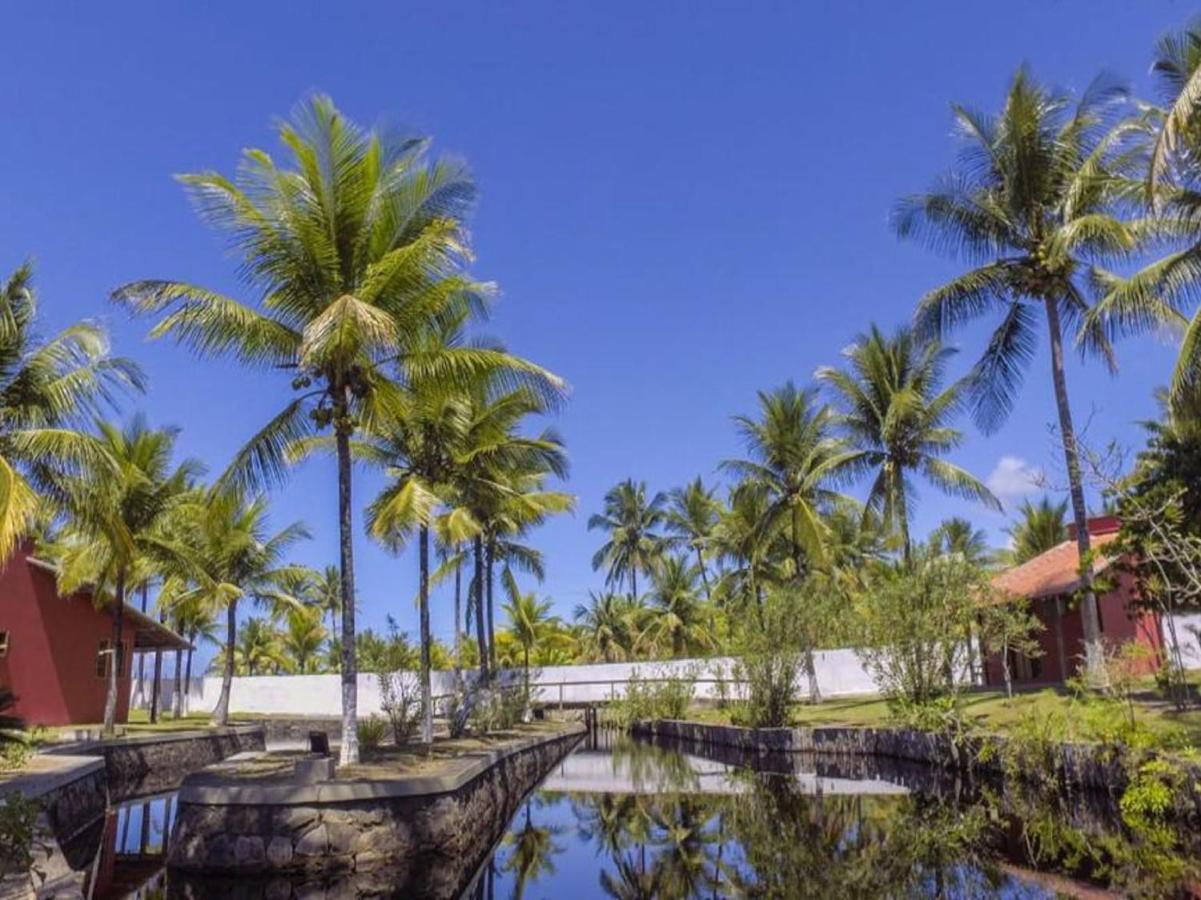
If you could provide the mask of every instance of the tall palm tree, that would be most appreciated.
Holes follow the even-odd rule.
[[[1187,407],[1188,397],[1201,387],[1201,305],[1188,318],[1184,311],[1198,299],[1201,282],[1201,89],[1201,20],[1196,20],[1182,30],[1165,35],[1158,43],[1152,70],[1157,77],[1163,108],[1152,107],[1128,127],[1142,130],[1146,155],[1138,160],[1144,166],[1143,197],[1154,218],[1156,237],[1167,253],[1125,279],[1108,272],[1097,273],[1105,294],[1090,315],[1093,322],[1104,323],[1115,334],[1168,331],[1181,334],[1182,340],[1171,382],[1170,397],[1173,406]]]
[[[716,642],[708,606],[699,596],[697,590],[698,570],[684,557],[668,556],[663,558],[652,574],[648,622],[641,636],[642,643],[661,653],[665,648],[676,659],[695,651],[708,651],[714,649]]]
[[[31,263],[25,262],[0,284],[0,560],[7,560],[17,541],[28,533],[40,505],[39,496],[51,471],[64,465],[103,461],[103,452],[91,438],[74,430],[124,389],[143,389],[143,374],[130,360],[111,356],[104,329],[90,322],[76,323],[44,342],[37,341],[37,304]]]
[[[308,573],[302,591],[304,604],[319,607],[329,618],[329,634],[333,635],[338,633],[338,617],[341,612],[341,597],[340,574],[337,565],[327,565],[321,569]]]
[[[942,521],[931,534],[930,543],[936,552],[957,557],[974,566],[984,566],[991,557],[987,536],[983,529],[978,529],[967,520],[961,517],[952,517]]]
[[[172,609],[171,623],[174,629],[188,640],[182,683],[179,682],[180,670],[180,660],[177,655],[176,668],[175,715],[177,719],[188,713],[187,705],[192,677],[193,655],[198,644],[202,642],[215,644],[219,643],[216,617],[213,610],[193,600],[193,602],[181,603]]]
[[[975,318],[998,313],[1002,318],[971,374],[970,404],[976,420],[985,431],[995,430],[1007,417],[1037,347],[1038,317],[1044,317],[1050,345],[1051,376],[1080,555],[1086,556],[1090,548],[1081,464],[1068,395],[1064,362],[1064,330],[1083,323],[1079,344],[1114,368],[1112,350],[1100,321],[1089,317],[1093,261],[1107,257],[1123,257],[1135,251],[1145,229],[1117,218],[1114,174],[1125,166],[1121,145],[1125,126],[1107,127],[1124,108],[1125,89],[1100,77],[1076,100],[1046,91],[1020,69],[1011,82],[1003,109],[995,118],[954,106],[955,121],[967,144],[959,166],[929,193],[907,197],[899,204],[895,222],[900,237],[923,237],[934,247],[971,262],[975,267],[922,297],[914,317],[919,336],[938,339]],[[1089,573],[1084,574],[1082,610],[1088,670],[1095,679],[1102,678],[1098,611]]]
[[[673,547],[684,547],[696,556],[696,561],[707,599],[711,599],[711,587],[706,565],[706,557],[710,550],[713,533],[721,515],[721,505],[713,490],[705,488],[699,476],[681,488],[673,489],[669,495],[669,505],[664,517],[665,527],[675,535],[666,542]]]
[[[512,849],[502,868],[515,874],[513,900],[521,900],[524,896],[527,885],[545,875],[553,875],[555,871],[553,857],[564,851],[563,847],[555,843],[554,838],[561,828],[556,826],[534,824],[531,814],[532,800],[527,799],[524,805],[524,823],[505,837],[505,843]]]
[[[285,667],[287,659],[278,631],[270,621],[261,617],[251,617],[244,624],[238,634],[233,654],[228,653],[229,644],[223,649],[225,668],[232,667],[239,675],[252,676],[277,672]]]
[[[918,473],[944,493],[975,500],[999,511],[1000,503],[984,485],[966,471],[942,459],[962,442],[962,433],[948,424],[959,409],[966,383],[961,381],[942,387],[945,364],[952,351],[931,340],[919,345],[911,329],[903,328],[888,337],[875,325],[844,351],[846,369],[823,367],[816,376],[830,386],[841,409],[838,421],[855,453],[846,465],[851,469],[875,473],[864,513],[877,513],[886,530],[899,534],[905,560],[910,559],[911,545],[909,522],[914,493],[910,473]]]
[[[510,630],[522,651],[522,661],[525,695],[528,703],[530,699],[529,685],[531,657],[535,657],[542,648],[552,649],[557,644],[563,643],[569,637],[564,630],[562,620],[550,613],[554,603],[549,599],[539,600],[533,592],[521,592],[511,572],[506,572],[503,582],[508,599],[501,608],[508,618]]]
[[[150,429],[143,418],[135,417],[124,429],[106,422],[98,423],[98,442],[106,460],[96,468],[86,468],[58,481],[67,521],[58,540],[58,586],[67,594],[91,583],[97,598],[112,605],[112,636],[103,727],[108,734],[114,730],[119,676],[128,657],[123,646],[124,610],[131,578],[144,557],[152,557],[164,565],[191,566],[189,555],[167,526],[201,467],[191,460],[172,465],[177,429]]]
[[[798,389],[791,381],[778,390],[759,392],[759,417],[741,415],[734,417],[749,457],[722,461],[721,468],[746,482],[762,486],[769,502],[759,527],[766,535],[781,533],[789,541],[794,578],[801,578],[812,565],[824,566],[826,527],[822,521],[823,510],[847,499],[830,487],[857,455],[834,435],[835,414],[829,406],[819,405],[816,389]]]
[[[251,305],[189,283],[157,280],[136,282],[116,290],[114,298],[141,313],[161,314],[151,336],[170,336],[203,356],[227,356],[261,370],[291,370],[291,399],[239,452],[221,482],[255,489],[284,479],[292,447],[311,434],[332,429],[336,457],[342,605],[342,763],[358,760],[351,477],[351,439],[358,429],[372,424],[398,403],[391,375],[401,358],[408,369],[453,378],[473,369],[473,356],[466,352],[451,363],[414,354],[432,323],[478,304],[490,289],[465,277],[464,266],[470,257],[463,222],[475,196],[475,187],[462,164],[427,160],[428,141],[363,131],[344,117],[327,97],[306,100],[279,130],[279,139],[291,158],[291,168],[281,168],[265,150],[247,150],[235,180],[212,171],[181,177],[205,219],[227,232],[242,262],[239,272],[255,300]]]
[[[247,501],[239,491],[215,488],[202,492],[193,492],[178,512],[190,566],[173,571],[164,589],[175,603],[194,604],[211,613],[225,616],[225,647],[237,647],[239,605],[244,599],[269,608],[276,616],[303,604],[291,591],[303,583],[308,569],[285,561],[286,552],[296,543],[310,536],[303,523],[295,522],[272,534],[268,529],[266,500],[260,497]],[[228,653],[223,656],[222,687],[212,715],[214,725],[227,725],[235,658]]]
[[[1007,555],[1008,560],[1014,564],[1025,562],[1053,548],[1069,538],[1066,520],[1068,500],[1054,503],[1045,495],[1036,505],[1026,499],[1018,511],[1018,520],[1006,530],[1010,537],[1012,546]]]
[[[790,555],[788,540],[782,532],[765,530],[764,523],[768,521],[772,502],[768,487],[758,482],[744,482],[730,490],[727,506],[714,531],[713,544],[717,555],[722,564],[722,570],[714,589],[714,600],[724,606],[729,606],[732,601],[744,609],[759,605],[766,589],[784,580],[785,574],[781,561]]]
[[[663,542],[659,529],[664,523],[667,496],[659,491],[648,499],[646,483],[626,479],[606,492],[603,503],[603,511],[589,518],[588,530],[601,530],[607,533],[608,538],[592,558],[593,570],[606,569],[606,587],[618,585],[625,579],[629,580],[631,598],[638,598],[637,576],[639,572],[650,573],[662,552]]]
[[[643,629],[642,614],[646,608],[632,605],[627,596],[609,592],[601,593],[590,592],[588,604],[578,604],[573,611],[573,618],[582,630],[582,642],[587,653],[594,659],[605,662],[620,662],[633,658],[638,638]]]

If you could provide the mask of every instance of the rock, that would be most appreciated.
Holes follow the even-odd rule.
[[[263,838],[258,836],[248,836],[244,835],[237,838],[234,845],[234,856],[235,864],[240,868],[259,868],[263,866],[266,856]]]
[[[297,856],[310,857],[324,856],[327,852],[329,845],[327,828],[322,823],[303,833],[295,844],[295,852]]]
[[[317,820],[317,813],[314,808],[302,806],[285,806],[275,810],[272,820],[272,825],[275,832],[300,832]]]
[[[292,893],[292,885],[290,881],[286,879],[281,878],[274,879],[267,884],[264,893],[265,900],[290,900]],[[291,846],[289,841],[288,846],[288,857],[291,858]],[[268,855],[270,858],[270,846],[268,849]]]
[[[326,821],[323,826],[327,832],[330,852],[335,855],[346,856],[352,853],[360,831],[355,825],[347,823],[335,823]]]
[[[290,838],[282,835],[276,835],[271,840],[266,849],[266,858],[273,868],[285,868],[291,863],[293,856],[293,847]]]

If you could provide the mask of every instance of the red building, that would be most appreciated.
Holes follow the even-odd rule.
[[[1059,683],[1076,674],[1083,664],[1084,647],[1082,613],[1072,594],[1080,587],[1080,559],[1072,526],[1068,540],[1024,563],[997,575],[992,582],[1002,597],[1029,599],[1033,612],[1045,627],[1039,635],[1041,655],[1035,658],[1013,653],[1010,667],[1014,682],[1029,685]],[[1153,653],[1147,664],[1149,672],[1154,669],[1162,646],[1162,632],[1158,614],[1139,608],[1131,602],[1135,596],[1133,578],[1127,573],[1111,569],[1115,559],[1105,554],[1104,548],[1116,539],[1119,527],[1116,516],[1090,518],[1088,524],[1092,549],[1096,551],[1093,567],[1094,576],[1107,573],[1106,581],[1113,585],[1113,589],[1097,596],[1102,639],[1111,644],[1120,645],[1132,640],[1147,646]],[[985,659],[984,676],[986,685],[1003,684],[1001,659],[997,653]]]
[[[57,592],[55,567],[32,556],[30,543],[19,546],[0,572],[0,689],[8,689],[17,697],[13,713],[29,724],[56,725],[102,722],[110,664],[116,656],[119,664],[117,722],[127,721],[133,653],[161,649],[187,648],[186,640],[132,606],[125,605],[122,641],[117,653],[111,652],[112,621],[110,609],[98,609],[88,591],[62,596]]]

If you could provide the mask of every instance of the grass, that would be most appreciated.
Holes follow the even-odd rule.
[[[1031,716],[1044,717],[1056,714],[1070,714],[1074,701],[1070,694],[1062,690],[1045,689],[1016,693],[1011,700],[1001,691],[980,690],[966,694],[963,699],[963,714],[976,726],[987,731],[1005,731]],[[798,704],[793,708],[792,722],[799,726],[837,725],[848,726],[882,726],[894,720],[887,701],[874,696],[826,700],[818,704]],[[1135,703],[1135,718],[1156,735],[1182,734],[1194,745],[1201,746],[1201,709],[1191,708],[1181,712],[1149,691],[1138,694]],[[697,721],[729,725],[729,711],[710,706],[696,706],[690,710],[688,718]]]
[[[144,709],[134,709],[129,711],[129,721],[117,725],[117,736],[153,734],[166,734],[207,729],[211,727],[209,713],[193,713],[177,719],[170,716],[163,717],[156,723],[150,723],[148,711]],[[84,730],[98,735],[103,729],[103,723],[88,723],[49,727],[43,733],[47,740],[55,741],[73,740],[76,732]],[[251,717],[232,714],[230,718],[230,725],[253,723],[262,717]]]

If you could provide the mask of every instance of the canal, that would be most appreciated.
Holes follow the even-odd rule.
[[[651,743],[604,730],[594,733],[558,765],[521,806],[502,835],[485,863],[457,893],[470,898],[524,898],[917,897],[1195,896],[1198,883],[1193,831],[1144,833],[1124,822],[1109,798],[1087,795],[1046,797],[963,780],[919,766],[862,758],[743,757],[718,751]],[[374,877],[366,888],[350,876],[330,884],[272,882],[259,885],[174,881],[162,866],[174,812],[173,795],[166,794],[125,803],[106,817],[99,854],[90,862],[90,893],[94,898],[180,896],[380,896],[381,881]]]

